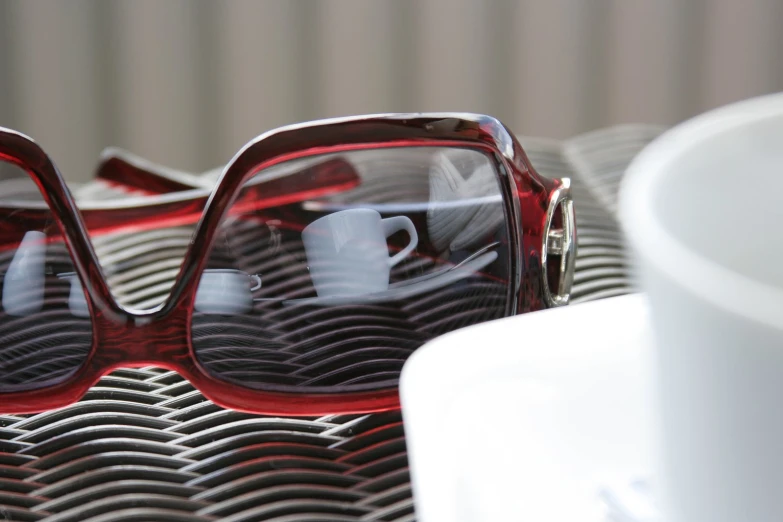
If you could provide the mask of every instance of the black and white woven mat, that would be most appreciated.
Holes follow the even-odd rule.
[[[60,410],[33,415],[0,415],[0,520],[62,522],[275,521],[280,522],[415,521],[401,413],[305,418],[278,418],[227,411],[206,400],[176,373],[154,368],[118,370],[100,381],[80,402]],[[523,143],[534,165],[544,176],[572,176],[577,211],[579,251],[573,296],[573,304],[630,292],[620,233],[614,215],[617,186],[630,159],[661,130],[645,126],[624,126],[589,133],[565,142],[527,138]],[[168,291],[190,237],[187,230],[171,229],[140,234],[94,238],[96,249],[104,265],[124,268],[109,273],[109,281],[121,301],[142,308],[161,301]],[[76,190],[83,197],[105,197],[109,190],[95,184]]]

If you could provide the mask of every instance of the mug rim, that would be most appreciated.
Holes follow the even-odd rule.
[[[783,289],[765,284],[742,273],[720,264],[693,249],[671,233],[656,216],[653,200],[660,182],[682,157],[691,154],[693,149],[720,135],[734,132],[774,119],[780,119],[780,127],[783,135],[783,93],[775,93],[730,104],[707,112],[678,125],[662,134],[639,153],[629,165],[622,183],[618,200],[618,212],[626,240],[642,262],[650,265],[685,289],[713,305],[753,321],[757,321],[777,329],[783,328],[783,320],[779,312],[783,299]],[[719,281],[721,284],[704,284],[703,281]],[[694,272],[701,275],[697,278],[693,277]]]
[[[221,274],[228,273],[251,276],[248,273],[240,269],[228,268],[219,268],[215,269],[204,269],[201,274]]]
[[[311,227],[317,223],[327,220],[334,215],[339,213],[350,212],[354,213],[361,212],[368,212],[378,216],[382,219],[384,219],[380,212],[372,208],[357,207],[355,208],[350,208],[338,210],[322,216],[315,220],[311,222],[306,226],[302,230],[301,234],[304,235],[308,230]]]

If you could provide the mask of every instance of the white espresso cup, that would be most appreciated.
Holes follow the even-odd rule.
[[[632,162],[620,193],[620,218],[633,254],[641,287],[649,296],[655,345],[660,446],[660,485],[666,522],[778,522],[783,520],[783,263],[783,95],[775,94],[735,104],[704,114],[667,132],[649,146]]]
[[[418,237],[414,223],[406,216],[397,216],[383,219],[377,211],[370,209],[348,209],[325,216],[309,224],[301,233],[306,252],[311,279],[319,297],[348,296],[364,295],[388,290],[390,269],[411,253],[418,244]],[[409,234],[410,241],[404,249],[390,257],[387,238],[393,234],[403,230]]]
[[[5,313],[15,316],[27,316],[41,311],[44,303],[45,281],[46,235],[39,231],[27,231],[16,250],[4,276],[2,291],[2,305]]]
[[[250,312],[253,307],[253,299],[252,292],[261,287],[261,278],[257,275],[250,275],[242,271],[233,269],[205,269],[202,274],[195,301],[195,310],[202,313],[221,314],[242,314]]]

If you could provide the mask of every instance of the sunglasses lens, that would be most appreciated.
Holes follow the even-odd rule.
[[[0,162],[0,392],[14,392],[51,386],[67,378],[85,362],[92,345],[92,328],[88,309],[79,279],[75,276],[72,261],[62,239],[58,226],[33,181],[24,170],[10,163]]]
[[[509,237],[505,205],[493,159],[473,149],[408,147],[354,151],[296,159],[260,172],[245,185],[233,207],[226,214],[198,288],[192,321],[192,344],[201,365],[215,377],[250,388],[284,392],[345,393],[396,387],[403,364],[413,351],[433,337],[455,329],[507,315],[511,293]]]

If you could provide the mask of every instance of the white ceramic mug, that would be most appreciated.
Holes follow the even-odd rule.
[[[656,349],[657,396],[659,400],[661,484],[667,522],[779,522],[783,516],[783,230],[783,93],[734,104],[705,114],[668,131],[648,147],[631,163],[620,196],[620,218],[636,261],[640,284],[649,296]]]
[[[418,244],[418,237],[415,226],[407,216],[397,216],[383,219],[377,211],[370,209],[349,209],[325,216],[311,223],[303,230],[302,234],[312,281],[319,297],[364,295],[388,290],[390,269],[410,254]],[[407,246],[390,258],[387,240],[388,236],[403,230],[408,233],[410,240]]]
[[[250,275],[242,271],[233,269],[206,269],[202,274],[195,301],[195,310],[202,313],[223,314],[242,314],[250,312],[253,307],[253,299],[252,292],[261,287],[261,280],[259,275]]]

